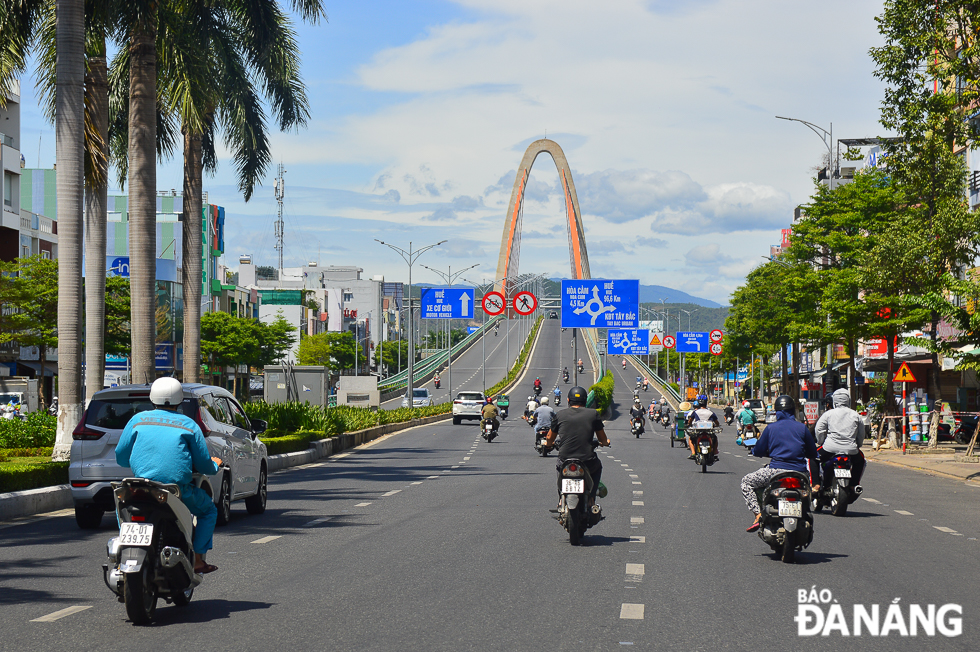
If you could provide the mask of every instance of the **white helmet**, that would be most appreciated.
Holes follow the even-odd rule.
[[[549,404],[549,400],[548,396],[544,395],[546,396],[542,396],[540,404],[543,405],[547,405]]]
[[[170,377],[156,379],[151,386],[150,393],[150,400],[153,405],[163,407],[167,406],[174,407],[180,405],[183,400],[183,392],[181,383],[177,379]]]

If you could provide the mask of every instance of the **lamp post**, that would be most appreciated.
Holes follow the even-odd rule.
[[[453,281],[463,273],[478,266],[479,263],[465,268],[454,273],[451,270],[451,266],[448,267],[446,273],[423,264],[422,267],[437,274],[445,281],[451,290]],[[452,400],[452,380],[451,371],[452,349],[451,332],[452,334],[451,323],[451,316],[448,322],[447,344],[448,356],[447,360],[448,392],[449,400]],[[474,300],[474,310],[475,308],[475,298]]]
[[[779,116],[775,116],[777,119],[798,122],[806,126],[822,139],[828,150],[828,168],[829,186],[832,191],[834,188],[834,179],[837,174],[837,163],[833,153],[833,139],[832,124],[831,122],[829,131],[819,126],[804,120],[794,118]]]
[[[410,240],[408,251],[375,238],[378,243],[388,247],[400,255],[407,264],[409,269],[409,331],[410,335],[409,344],[409,350],[408,369],[406,383],[406,397],[410,406],[413,405],[414,374],[414,342],[411,337],[412,329],[412,313],[411,309],[412,289],[412,268],[414,264],[421,255],[429,250],[446,242],[445,240],[414,250]]]

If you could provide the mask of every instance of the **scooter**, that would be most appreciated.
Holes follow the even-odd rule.
[[[558,508],[558,521],[568,533],[570,544],[574,546],[579,545],[581,538],[589,528],[598,524],[602,519],[601,507],[597,502],[590,510],[588,504],[593,485],[593,481],[587,468],[577,459],[568,459],[562,463],[559,473],[559,487],[560,496]],[[598,442],[594,440],[593,447],[597,446]]]
[[[488,419],[484,423],[481,435],[487,442],[487,443],[491,443],[494,438],[498,435],[498,428],[494,424],[493,420]]]
[[[119,535],[110,539],[107,545],[107,562],[102,566],[104,583],[125,605],[130,621],[138,625],[148,624],[153,620],[159,597],[178,606],[186,606],[190,601],[195,588],[202,582],[203,576],[194,572],[193,529],[194,518],[180,499],[178,485],[160,483],[142,478],[129,478],[111,484],[120,523]],[[201,475],[194,475],[198,483],[207,482]]]
[[[794,563],[796,551],[806,548],[813,540],[813,519],[810,510],[810,487],[809,478],[803,473],[788,470],[779,472],[759,493],[762,517],[761,526],[758,531],[760,538],[786,563]]]
[[[638,439],[644,431],[643,420],[637,417],[631,418],[631,433]]]
[[[534,447],[535,449],[541,457],[547,457],[549,452],[553,449],[553,446],[548,446],[543,443],[550,429],[550,428],[545,427],[535,430],[535,442]]]
[[[441,380],[439,379],[434,379],[434,385],[435,389],[440,389],[441,384]]]
[[[670,430],[671,424],[670,416],[668,412],[661,413],[660,421],[666,430]]]
[[[542,391],[542,387],[540,386],[535,386],[534,389],[534,395],[535,397],[540,396]]]
[[[855,502],[864,490],[860,483],[860,470],[864,458],[859,454],[854,455],[841,454],[836,455],[825,463],[821,465],[824,479],[818,492],[812,492],[810,508],[814,512],[820,512],[824,506],[828,506],[833,516],[845,516],[849,505]]]
[[[579,363],[578,368],[579,373],[583,373],[584,371],[584,365]]]
[[[713,445],[713,435],[717,436],[714,425],[711,421],[697,421],[693,425],[688,427],[687,434],[695,442],[695,463],[701,467],[701,472],[706,473],[707,467],[713,465],[715,461],[715,455],[712,451]]]
[[[758,441],[758,432],[756,427],[754,424],[742,425],[740,424],[738,433],[736,439],[736,444],[740,446],[744,446],[749,454],[751,454],[754,447]]]
[[[731,425],[734,421],[734,414],[726,413],[724,417],[727,425]]]
[[[570,376],[568,372],[566,371],[567,372],[563,372],[563,381],[567,384],[569,381]]]
[[[553,397],[554,406],[558,408],[561,404],[561,394],[554,394]]]

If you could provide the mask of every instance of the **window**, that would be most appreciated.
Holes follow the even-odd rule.
[[[232,423],[225,401],[221,398],[215,397],[211,395],[204,395],[204,402],[208,410],[215,419],[221,423],[230,424]]]
[[[3,181],[3,193],[4,205],[9,207],[12,206],[12,199],[13,177],[11,173],[5,171]]]
[[[50,259],[51,257],[50,252],[42,249],[41,254],[42,259]]]
[[[226,398],[227,404],[230,410],[234,425],[251,432],[251,424],[249,419],[235,401]]]

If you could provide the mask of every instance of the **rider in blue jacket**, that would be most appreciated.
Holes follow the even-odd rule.
[[[817,452],[815,440],[807,427],[795,419],[796,404],[792,396],[782,395],[776,398],[774,405],[776,421],[767,425],[753,448],[752,455],[759,457],[771,457],[770,463],[754,472],[748,474],[742,479],[741,489],[748,508],[755,513],[756,519],[746,531],[753,532],[759,529],[761,522],[760,508],[755,490],[764,486],[781,470],[792,470],[807,474],[818,468],[816,462]]]

